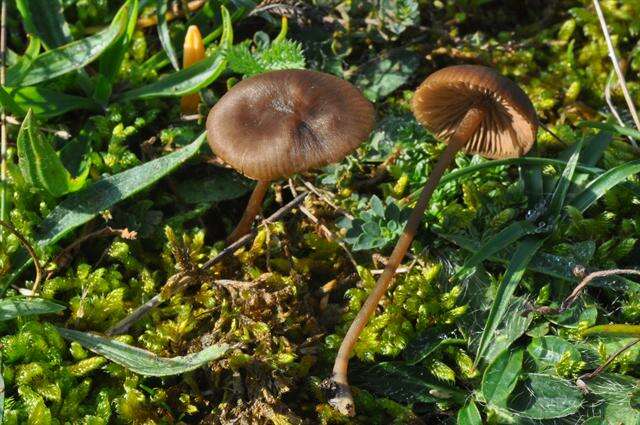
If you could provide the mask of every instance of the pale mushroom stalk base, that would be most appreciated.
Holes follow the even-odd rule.
[[[250,232],[252,224],[255,218],[261,211],[264,198],[271,182],[267,180],[258,180],[256,185],[252,193],[246,208],[239,222],[236,227],[226,239],[226,244],[231,244]]]
[[[349,329],[342,342],[335,360],[332,376],[329,382],[329,387],[334,396],[328,401],[335,409],[345,415],[354,416],[355,412],[354,404],[347,377],[349,359],[356,341],[376,308],[380,300],[387,290],[397,269],[411,245],[430,199],[442,176],[452,162],[457,152],[462,149],[477,130],[485,115],[482,107],[471,107],[451,137],[445,150],[434,167],[408,220],[404,230],[395,247],[382,274]]]

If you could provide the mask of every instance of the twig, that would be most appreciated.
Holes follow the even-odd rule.
[[[188,276],[178,273],[169,278],[164,290],[157,294],[145,303],[137,308],[130,314],[119,322],[113,327],[107,331],[107,335],[115,335],[124,333],[136,322],[147,314],[151,310],[169,298],[179,290],[186,286],[194,280]],[[304,200],[309,192],[303,192],[291,201],[279,209],[273,214],[263,221],[260,226],[256,228],[224,249],[216,256],[207,261],[199,268],[199,272],[204,271],[247,244],[257,235],[259,227],[264,226],[269,223],[277,221]]]
[[[604,35],[608,50],[608,52],[618,79],[618,83],[622,90],[626,102],[633,119],[636,129],[640,130],[640,121],[634,104],[629,93],[624,76],[619,63],[607,26],[600,4],[599,0],[593,0],[596,12]],[[633,146],[637,147],[634,141]]]
[[[0,225],[8,230],[16,236],[32,258],[35,266],[36,272],[34,283],[31,290],[35,296],[40,285],[42,277],[42,267],[39,259],[34,249],[27,239],[12,225],[4,220],[0,220]]]
[[[0,180],[2,186],[0,192],[0,220],[6,220],[7,216],[6,195],[6,186],[7,168],[6,164],[7,142],[6,108],[2,107],[0,118]],[[4,87],[6,80],[6,17],[7,9],[6,0],[2,0],[0,15],[0,86]],[[4,231],[0,235],[1,239]]]
[[[157,25],[158,24],[157,15],[152,15],[154,16],[140,17],[135,25],[139,28],[144,28]],[[190,13],[196,11],[202,7],[206,2],[206,0],[195,0],[188,2],[187,9]],[[175,11],[168,11],[165,16],[166,21],[167,23],[184,14],[182,10]]]
[[[353,215],[336,205],[329,197],[324,194],[316,187],[311,183],[303,179],[303,183],[307,188],[335,210],[339,212],[343,215],[351,220],[354,219]]]
[[[577,383],[578,387],[586,387],[583,381],[591,379],[595,377],[599,374],[614,360],[623,353],[638,343],[640,339],[637,339],[627,344],[608,357],[606,361],[592,372],[582,375],[577,379]]]
[[[611,93],[611,88],[613,80],[615,74],[613,70],[610,73],[607,83],[605,86],[605,100],[607,104],[610,111],[615,118],[618,123],[621,127],[626,127],[626,125],[619,114],[612,100]],[[626,137],[634,147],[636,147],[636,143],[634,139],[630,137]]]
[[[52,134],[55,136],[64,140],[69,140],[72,136],[70,133],[64,130],[59,130],[51,128],[45,127],[40,127],[38,128],[44,132]],[[19,126],[23,123],[15,117],[11,116],[6,116],[6,123],[12,125]]]

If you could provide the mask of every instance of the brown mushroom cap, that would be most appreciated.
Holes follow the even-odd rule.
[[[209,112],[206,125],[208,141],[214,153],[241,173],[256,180],[274,180],[341,160],[367,138],[374,124],[374,110],[372,104],[350,83],[328,74],[305,70],[281,70],[261,74],[239,82],[224,95]]]
[[[535,142],[538,122],[534,107],[525,93],[512,81],[500,75],[491,68],[475,65],[459,65],[444,68],[431,74],[416,90],[412,103],[413,112],[419,122],[441,139],[448,142],[468,110],[473,106],[484,108],[485,115],[480,126],[469,140],[464,148],[466,152],[479,154],[487,158],[496,159],[517,157],[526,154]]]

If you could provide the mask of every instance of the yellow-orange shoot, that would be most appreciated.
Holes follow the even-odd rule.
[[[200,32],[197,26],[191,25],[188,29],[185,38],[183,49],[183,68],[187,68],[205,58],[205,49],[203,40]],[[194,114],[198,112],[198,107],[200,100],[199,93],[192,93],[181,98],[181,112],[184,114]]]

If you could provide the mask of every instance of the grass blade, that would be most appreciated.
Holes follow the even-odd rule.
[[[11,297],[0,300],[0,321],[5,321],[14,319],[19,317],[55,313],[65,310],[65,306],[56,303],[52,301],[40,298]]]
[[[57,328],[58,332],[65,338],[77,342],[94,353],[101,355],[113,362],[141,375],[148,376],[168,376],[181,374],[196,369],[209,362],[223,357],[229,350],[229,344],[222,344],[210,346],[197,353],[170,358],[160,357],[148,351],[113,340],[94,334],[61,328]]]
[[[482,419],[479,411],[476,405],[473,400],[470,400],[463,408],[459,410],[457,417],[457,425],[482,425]]]
[[[61,115],[72,110],[79,110],[96,109],[99,105],[92,99],[80,96],[70,95],[41,87],[34,86],[16,89],[11,91],[10,96],[20,110],[24,111],[30,108],[37,117],[42,118],[49,118]],[[22,112],[19,116],[24,116],[26,112]]]
[[[166,18],[166,14],[168,7],[168,0],[157,0],[156,5],[156,14],[158,22],[157,27],[159,40],[164,50],[174,69],[178,71],[180,68],[177,55],[172,44]]]
[[[588,127],[595,128],[626,136],[636,140],[640,140],[640,131],[631,128],[618,125],[610,123],[597,122],[591,121],[583,121],[577,124],[578,127]]]
[[[111,91],[111,85],[114,81],[121,67],[122,63],[131,41],[135,30],[138,13],[138,0],[128,0],[126,5],[128,5],[126,14],[125,29],[118,37],[104,52],[100,57],[99,64],[99,73],[109,85],[109,94]]]
[[[623,182],[629,177],[640,172],[640,160],[634,160],[626,163],[609,170],[599,176],[590,182],[585,189],[581,192],[572,200],[571,205],[583,212],[592,205],[610,189]]]
[[[546,215],[549,223],[554,223],[558,222],[561,213],[564,206],[566,197],[570,187],[573,183],[573,179],[583,143],[583,140],[579,140],[573,147],[573,151],[557,184]]]
[[[481,337],[475,361],[476,366],[479,361],[484,355],[496,329],[497,329],[506,311],[512,296],[525,271],[527,266],[535,254],[543,244],[545,238],[538,236],[528,236],[519,244],[511,259],[506,271],[500,283],[486,323]]]
[[[16,5],[25,25],[27,31],[35,34],[40,38],[49,49],[59,47],[72,41],[71,33],[68,25],[64,18],[63,11],[63,7],[60,0],[17,0]]]
[[[522,348],[512,352],[507,349],[498,355],[495,359],[487,368],[484,373],[481,386],[481,391],[488,404],[500,407],[506,407],[506,402],[517,383],[522,369],[523,353]]]
[[[616,337],[627,337],[640,338],[640,325],[624,324],[609,324],[605,325],[598,325],[590,327],[582,331],[581,335],[585,337],[595,336]]]
[[[7,70],[6,86],[12,86],[20,85],[25,86],[34,85],[80,69],[98,58],[124,31],[127,21],[128,2],[118,12],[110,26],[97,34],[65,45],[51,50],[35,58],[26,71],[12,67]]]
[[[119,100],[123,101],[135,99],[147,99],[161,97],[174,97],[194,93],[209,85],[219,77],[226,67],[226,50],[231,47],[233,39],[233,30],[231,26],[231,19],[226,8],[222,7],[224,27],[219,49],[213,54],[207,58],[185,69],[175,72],[156,82],[123,93],[119,96]]]
[[[536,228],[532,223],[523,221],[513,223],[495,235],[490,238],[478,248],[474,255],[468,258],[460,269],[452,276],[451,280],[461,280],[466,278],[474,272],[476,266],[486,259],[489,258],[526,235],[535,232]]]

